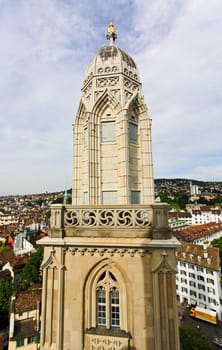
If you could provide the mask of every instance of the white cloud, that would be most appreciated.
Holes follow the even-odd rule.
[[[221,163],[217,165],[210,166],[200,166],[193,169],[191,173],[188,172],[190,171],[184,172],[184,176],[185,178],[189,178],[206,181],[215,181],[221,181],[222,167]],[[219,177],[218,175],[219,173]]]
[[[169,19],[175,17],[168,34],[158,37],[158,41],[146,46],[146,50],[137,53],[137,61],[141,70],[145,96],[149,104],[153,121],[154,163],[156,176],[184,176],[188,168],[190,176],[196,176],[196,165],[202,166],[205,170],[205,178],[207,178],[207,165],[209,161],[215,165],[211,169],[215,170],[214,177],[209,170],[208,180],[217,178],[217,181],[221,179],[220,167],[216,165],[222,162],[220,135],[222,102],[220,89],[222,73],[221,67],[222,49],[219,44],[222,27],[220,16],[222,4],[219,0],[204,4],[200,1],[187,1],[182,9],[178,7],[178,14],[173,10],[172,16],[168,13]],[[155,23],[159,15],[152,19]],[[149,7],[149,1],[146,6]]]
[[[81,2],[56,0],[2,0],[0,16],[0,74],[0,133],[1,161],[4,166],[0,169],[0,193],[22,193],[61,189],[64,185],[71,186],[72,136],[72,125],[78,105],[84,70],[91,59],[102,45],[106,45],[104,33],[110,19],[114,20],[119,33],[117,45],[132,55],[137,62],[143,84],[143,90],[153,121],[153,140],[155,176],[195,176],[202,172],[206,179],[220,179],[222,162],[220,141],[221,117],[221,61],[222,51],[220,43],[220,36],[222,25],[220,18],[222,4],[220,0],[205,2],[201,0],[172,1],[160,0],[125,0],[108,2],[83,0]]]

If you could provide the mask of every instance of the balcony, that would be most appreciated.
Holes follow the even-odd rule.
[[[168,205],[163,203],[159,204],[149,205],[76,205],[67,205],[55,204],[51,206],[51,217],[49,235],[51,237],[75,237],[77,236],[92,237],[93,235],[103,237],[109,236],[116,237],[133,237],[163,239],[167,239],[171,238],[171,231],[168,225]]]

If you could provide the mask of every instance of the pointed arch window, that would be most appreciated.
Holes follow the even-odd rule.
[[[131,337],[128,323],[130,320],[132,315],[128,311],[128,299],[126,287],[126,282],[120,272],[116,267],[114,263],[107,259],[105,261],[101,261],[92,271],[88,277],[86,282],[85,297],[85,331],[86,337],[95,333],[96,337],[107,335],[108,336],[114,336],[116,340],[120,337],[124,348],[128,349],[129,341]],[[89,343],[91,338],[86,338]],[[109,345],[112,347],[112,341]]]
[[[107,328],[116,327],[120,327],[120,298],[119,287],[117,281],[115,277],[111,272],[107,270],[101,275],[97,283],[96,290],[96,326],[103,326]]]

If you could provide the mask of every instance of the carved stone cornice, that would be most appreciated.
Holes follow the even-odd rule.
[[[84,256],[86,255],[95,256],[97,255],[101,257],[108,255],[111,257],[118,256],[123,257],[130,256],[128,257],[133,257],[138,256],[143,257],[148,254],[151,254],[151,251],[146,248],[125,248],[116,247],[118,248],[96,247],[71,247],[69,248],[67,247],[63,249],[66,253],[68,252],[72,254],[72,255],[76,255],[78,254]]]

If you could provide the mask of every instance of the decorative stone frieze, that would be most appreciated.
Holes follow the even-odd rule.
[[[115,73],[118,72],[118,68],[117,66],[113,66],[111,67],[101,68],[103,67],[98,68],[97,73],[97,74],[101,75],[99,74]]]
[[[134,257],[138,255],[141,257],[143,257],[148,254],[151,254],[151,250],[143,248],[133,248],[135,249],[129,248],[118,248],[94,247],[72,247],[70,248],[64,248],[64,251],[67,252],[71,253],[73,255],[80,254],[78,255],[84,256],[88,255],[92,256],[96,256],[97,255],[103,257],[104,255],[108,255],[111,257],[118,256],[122,257],[127,256]]]
[[[102,88],[100,87],[114,86],[118,83],[119,79],[119,77],[117,76],[115,77],[111,77],[101,78],[97,79],[96,84],[96,86]]]
[[[138,80],[138,75],[134,73],[130,70],[129,70],[126,68],[124,68],[124,73],[135,80]]]
[[[114,227],[137,227],[135,226],[147,227],[151,225],[151,221],[152,209],[144,207],[145,208],[131,208],[133,209],[123,207],[119,208],[103,208],[99,209],[95,208],[77,208],[73,207],[69,209],[66,207],[64,215],[64,220],[65,226],[69,227],[76,227],[74,226],[83,227],[105,227],[109,226]]]
[[[124,86],[133,91],[134,91],[138,88],[138,84],[133,82],[132,80],[125,78],[124,79]]]

